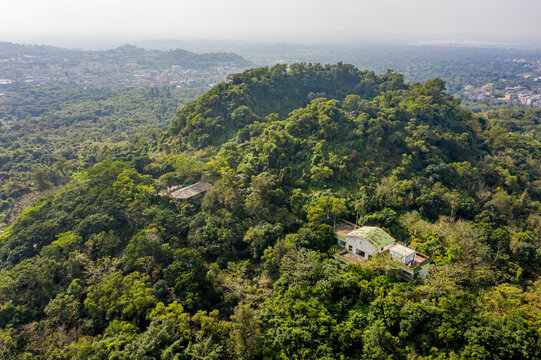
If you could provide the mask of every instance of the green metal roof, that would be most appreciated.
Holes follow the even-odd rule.
[[[348,233],[348,236],[356,236],[361,237],[365,239],[371,243],[375,248],[379,250],[388,245],[396,241],[396,240],[380,228],[376,227],[365,226]]]

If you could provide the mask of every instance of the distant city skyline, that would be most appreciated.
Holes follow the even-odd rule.
[[[410,0],[384,0],[376,1],[354,0],[280,0],[266,1],[232,0],[228,1],[216,0],[183,1],[173,0],[103,0],[85,1],[51,0],[44,1],[22,0],[11,2],[4,0],[0,25],[0,41],[35,43],[54,43],[83,41],[110,44],[160,39],[187,39],[200,38],[257,41],[304,42],[340,42],[381,40],[394,41],[429,41],[479,43],[491,42],[508,43],[519,42],[541,45],[541,24],[538,19],[541,12],[541,1],[537,0]]]

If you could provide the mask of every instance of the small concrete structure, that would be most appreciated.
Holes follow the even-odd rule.
[[[169,195],[176,201],[188,202],[194,200],[198,199],[203,197],[205,192],[213,186],[209,183],[203,182],[198,182],[194,184],[184,187],[177,187],[169,188],[168,191]]]
[[[396,244],[389,248],[389,252],[395,261],[397,261],[405,265],[410,266],[413,264],[416,252],[415,250],[401,244]]]

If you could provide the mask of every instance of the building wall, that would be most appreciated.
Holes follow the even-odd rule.
[[[346,241],[346,250],[358,257],[364,260],[366,260],[371,256],[378,252],[368,241],[361,237],[347,236]],[[358,253],[358,250],[364,252],[364,256]]]
[[[342,248],[344,248],[346,245],[346,238],[342,236],[335,233],[335,239],[337,240],[337,244]]]
[[[415,253],[412,254],[406,257],[405,262],[405,264],[407,264],[411,266],[410,264],[412,264],[415,258]]]
[[[428,273],[428,268],[427,266],[423,266],[423,268],[422,266],[420,271],[419,269],[418,275],[422,280],[426,280]]]

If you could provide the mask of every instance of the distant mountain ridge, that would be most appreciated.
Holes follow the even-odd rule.
[[[116,48],[103,51],[94,51],[88,52],[94,59],[110,60],[115,60],[116,57],[121,56],[127,59],[138,59],[142,58],[148,61],[153,60],[164,66],[171,65],[192,65],[200,64],[217,65],[222,63],[231,65],[244,66],[250,65],[250,62],[246,60],[239,55],[232,53],[223,52],[215,53],[196,53],[181,49],[177,49],[165,51],[155,50],[148,50],[129,44],[127,44]]]
[[[129,44],[126,44],[113,49],[89,51],[85,50],[63,48],[54,46],[29,44],[31,45],[4,42],[0,42],[0,59],[6,59],[13,56],[38,56],[69,55],[81,58],[88,56],[94,60],[108,60],[115,56],[139,57],[144,56],[160,56],[170,61],[187,61],[224,62],[239,65],[247,66],[251,63],[239,55],[234,53],[226,52],[197,53],[181,49],[177,49],[164,51],[158,50],[149,50]]]

